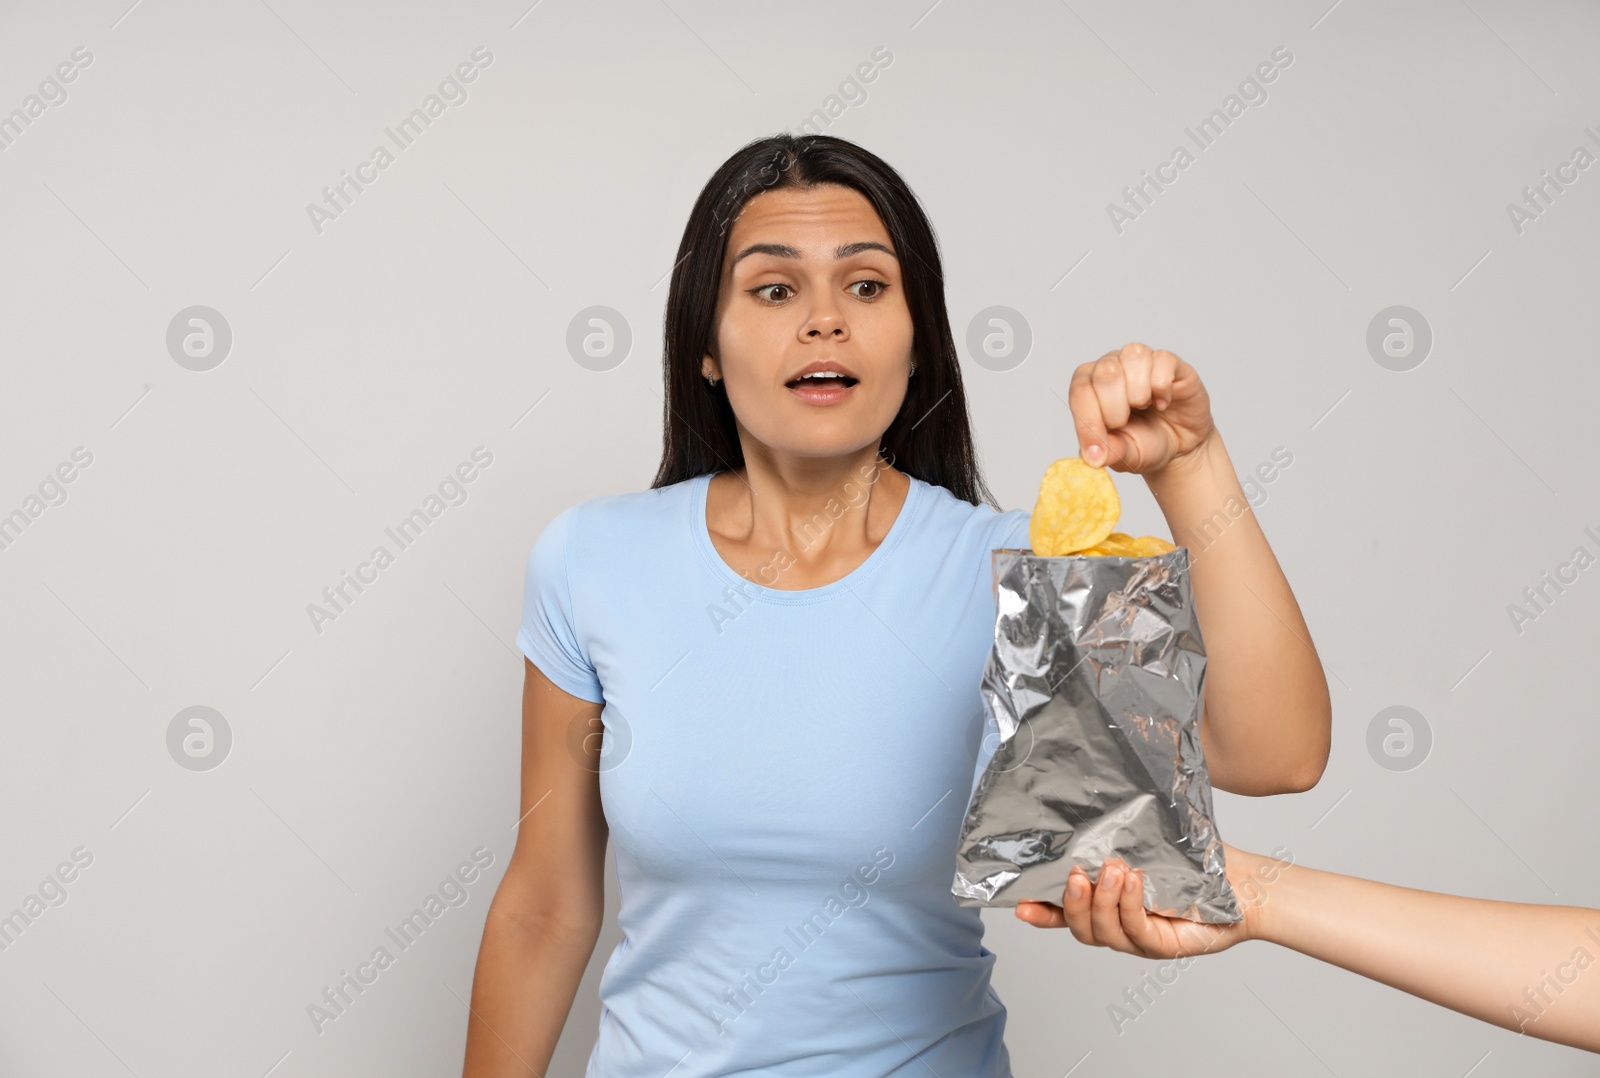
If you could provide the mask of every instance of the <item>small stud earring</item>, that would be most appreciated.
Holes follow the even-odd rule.
[[[909,376],[914,376],[917,370],[917,365],[914,360],[910,366]]]

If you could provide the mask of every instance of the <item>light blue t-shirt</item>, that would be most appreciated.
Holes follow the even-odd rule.
[[[1010,1077],[1004,1007],[989,983],[994,954],[983,946],[979,908],[959,906],[951,891],[959,832],[974,781],[993,750],[979,688],[995,622],[991,549],[1028,546],[1028,513],[973,505],[914,477],[893,527],[872,554],[846,577],[820,588],[780,591],[741,576],[715,552],[706,524],[707,474],[663,488],[589,499],[558,513],[538,536],[529,557],[518,646],[558,687],[604,706],[600,788],[617,865],[621,938],[598,984],[602,1011],[588,1078],[747,1075]],[[789,549],[794,552],[865,502],[867,486],[857,482],[851,502],[837,501]]]

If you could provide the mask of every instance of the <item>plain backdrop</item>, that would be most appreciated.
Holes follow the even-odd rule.
[[[1600,570],[1572,558],[1600,553],[1595,453],[1597,228],[1600,131],[1594,4],[1458,0],[1122,5],[1107,0],[771,5],[664,0],[468,4],[101,0],[0,10],[0,116],[54,98],[0,133],[0,512],[28,520],[0,551],[0,914],[40,903],[0,954],[0,1071],[9,1076],[458,1074],[483,914],[515,839],[522,660],[513,646],[528,546],[551,516],[579,499],[648,487],[660,454],[660,329],[669,272],[691,203],[715,167],[747,140],[805,124],[866,146],[903,172],[935,222],[984,472],[1004,508],[1030,507],[1045,465],[1079,450],[1063,397],[1073,368],[1133,339],[1175,351],[1199,369],[1240,475],[1287,453],[1254,508],[1302,606],[1331,687],[1336,735],[1325,778],[1308,793],[1262,799],[1217,795],[1218,826],[1234,844],[1408,886],[1511,900],[1600,907],[1594,788],[1600,745],[1593,685]],[[1151,964],[1027,927],[1004,908],[984,913],[1018,1078],[1125,1074],[1551,1076],[1600,1073],[1593,1057],[1482,1024],[1285,950],[1255,943],[1198,962],[1120,1031],[1109,1009]],[[334,617],[311,610],[447,480],[476,450],[493,460]],[[599,1020],[596,978],[618,935],[609,917],[551,1073],[580,1074]],[[403,952],[386,935],[477,851],[490,866]],[[312,1020],[325,989],[385,945],[396,959],[336,1020]],[[474,81],[403,149],[387,134],[466,62]],[[1120,226],[1108,208],[1182,146],[1194,160]],[[1120,475],[1127,532],[1166,531],[1142,480]],[[373,181],[320,226],[308,207],[359,165]],[[1234,93],[1256,98],[1204,150],[1188,135]],[[1290,57],[1261,95],[1240,86],[1280,49]],[[1565,175],[1532,214],[1522,189]]]

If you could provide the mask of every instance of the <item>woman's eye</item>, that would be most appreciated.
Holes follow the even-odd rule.
[[[750,292],[769,303],[780,303],[794,290],[786,284],[775,283],[751,289]],[[854,289],[864,284],[872,289],[868,294],[856,293],[857,298],[871,300],[879,298],[888,286],[886,282],[873,279],[865,279],[852,283],[849,288]],[[779,296],[765,295],[773,290],[783,290],[784,295]]]

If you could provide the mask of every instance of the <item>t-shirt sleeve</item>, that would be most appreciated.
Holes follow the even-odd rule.
[[[570,507],[553,517],[537,538],[531,550],[526,567],[522,616],[517,638],[518,648],[543,674],[564,691],[590,702],[603,702],[603,691],[596,672],[579,640],[572,603],[567,554],[574,507]]]
[[[1004,548],[1019,549],[1031,549],[1031,541],[1029,533],[1031,514],[1030,510],[1014,509],[1002,513],[1000,523],[996,531],[996,549]]]
[[[993,551],[998,549],[1031,550],[1031,542],[1029,534],[1031,511],[1017,509],[1000,512],[985,523],[984,546],[978,553],[978,567],[975,584],[984,594],[986,600],[992,600],[994,589],[994,566]]]

